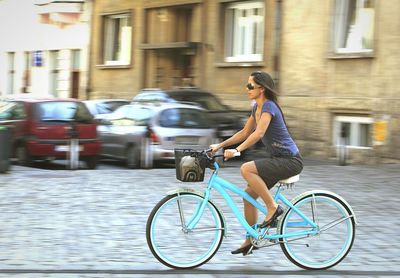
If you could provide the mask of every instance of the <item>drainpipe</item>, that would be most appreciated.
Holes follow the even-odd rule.
[[[195,83],[196,87],[204,88],[208,88],[208,84],[205,84],[207,79],[205,75],[206,75],[207,57],[207,52],[208,40],[207,36],[209,25],[209,21],[207,18],[207,10],[209,3],[210,2],[203,2],[200,6],[202,16],[203,24],[203,28],[201,28],[201,42],[200,47],[196,48],[196,54],[201,56],[198,58],[200,58],[199,65],[200,63],[200,68],[199,72],[200,76],[198,83],[200,84],[196,84]]]
[[[94,10],[95,0],[89,0],[87,3],[88,11],[90,14],[88,25],[89,25],[89,43],[87,47],[87,71],[86,76],[87,80],[86,81],[85,96],[88,101],[91,97],[90,95],[92,88],[91,89],[92,84],[92,79],[91,81],[92,75],[92,67],[91,69],[92,63],[92,57],[91,53],[92,53],[91,49],[93,46],[94,39],[93,28],[93,23],[95,18],[95,14]]]
[[[273,38],[274,38],[273,54],[272,75],[278,90],[279,92],[279,86],[280,86],[279,82],[280,78],[280,49],[281,45],[282,27],[282,0],[277,0],[276,3],[274,29],[274,34]]]

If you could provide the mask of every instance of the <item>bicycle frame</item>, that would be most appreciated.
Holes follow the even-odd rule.
[[[306,216],[291,203],[281,192],[283,189],[279,186],[274,197],[275,202],[280,201],[299,215],[303,221],[299,222],[294,222],[288,223],[288,226],[299,226],[308,225],[312,227],[312,229],[296,232],[284,234],[264,234],[265,229],[261,229],[258,233],[256,229],[249,225],[233,200],[231,196],[227,193],[226,189],[240,196],[249,202],[265,215],[268,213],[265,207],[243,190],[235,185],[218,176],[219,164],[214,162],[215,169],[209,180],[207,189],[205,191],[204,196],[204,200],[197,208],[194,214],[189,221],[187,227],[188,231],[194,229],[201,217],[204,211],[206,205],[210,199],[211,191],[212,189],[216,189],[219,194],[223,197],[239,222],[244,228],[250,236],[256,239],[269,239],[271,240],[284,238],[301,236],[314,235],[319,233],[318,225]]]

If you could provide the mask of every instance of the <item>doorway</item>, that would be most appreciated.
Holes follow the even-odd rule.
[[[70,97],[73,98],[79,98],[80,77],[80,59],[81,51],[79,50],[72,50],[71,65],[71,82]]]

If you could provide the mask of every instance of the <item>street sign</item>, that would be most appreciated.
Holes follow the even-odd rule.
[[[33,66],[35,67],[39,67],[43,66],[43,51],[39,50],[38,51],[34,51],[33,54]]]
[[[374,144],[376,145],[380,145],[384,143],[386,139],[387,135],[388,122],[384,120],[380,120],[382,121],[375,121],[374,124]]]

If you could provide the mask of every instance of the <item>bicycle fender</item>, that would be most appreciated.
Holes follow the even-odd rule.
[[[182,193],[190,193],[204,198],[204,193],[201,192],[193,189],[191,188],[177,188],[179,189],[172,190],[167,192],[167,195],[172,195]],[[227,225],[224,214],[223,213],[215,203],[210,199],[209,200],[209,201],[221,215],[224,226],[223,234],[225,238],[226,236],[227,238]]]
[[[325,190],[310,190],[312,191],[307,191],[298,195],[291,200],[292,205],[304,197],[308,195],[311,195],[319,193],[327,194],[331,195],[335,197],[345,204],[350,210],[351,215],[354,219],[356,225],[358,225],[358,222],[354,211],[348,202],[343,198],[339,195],[333,192]]]
[[[176,193],[192,193],[196,195],[198,195],[202,197],[204,197],[204,194],[201,192],[191,188],[178,188],[167,192],[167,195],[172,195]]]

